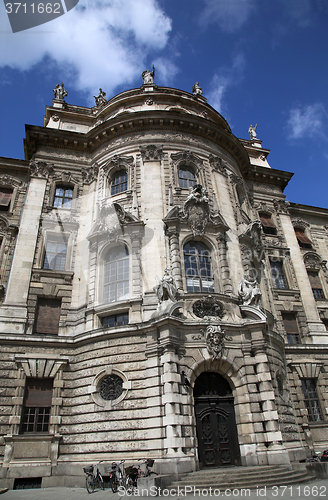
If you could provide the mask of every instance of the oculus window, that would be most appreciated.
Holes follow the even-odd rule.
[[[102,399],[106,401],[112,401],[118,399],[122,395],[123,391],[123,382],[122,378],[115,374],[105,376],[100,382],[99,387],[99,394]]]
[[[103,298],[106,303],[122,300],[129,296],[129,253],[127,248],[123,245],[111,249],[107,254],[104,263],[104,273]]]
[[[210,252],[206,245],[200,242],[190,241],[184,247],[184,260],[187,291],[192,293],[196,292],[214,292],[214,281],[212,273]]]

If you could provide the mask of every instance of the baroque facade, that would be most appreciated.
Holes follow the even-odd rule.
[[[124,92],[107,101],[101,88],[93,109],[67,104],[64,85],[57,85],[52,105],[47,107],[43,126],[26,126],[25,161],[0,158],[1,304],[0,308],[1,386],[0,483],[11,487],[17,478],[42,478],[42,485],[76,485],[82,478],[82,466],[89,462],[154,458],[157,472],[174,474],[212,466],[286,464],[304,461],[310,452],[328,447],[328,357],[327,352],[328,300],[328,210],[286,202],[283,192],[293,174],[271,168],[255,128],[250,126],[250,140],[235,138],[226,120],[208,104],[197,82],[192,93],[155,85],[153,72],[145,72],[142,87]]]

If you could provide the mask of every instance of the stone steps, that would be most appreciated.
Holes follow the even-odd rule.
[[[181,475],[179,479],[170,484],[170,488],[176,488],[191,487],[197,489],[218,489],[223,490],[228,488],[232,489],[234,488],[239,489],[243,488],[254,489],[261,488],[265,486],[288,486],[295,484],[307,482],[315,479],[315,477],[311,476],[305,471],[297,471],[291,470],[285,467],[275,466],[261,466],[257,467],[234,467],[211,469],[203,470]]]

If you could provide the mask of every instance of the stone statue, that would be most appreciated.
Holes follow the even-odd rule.
[[[94,96],[96,102],[96,106],[99,107],[104,104],[108,102],[107,101],[105,97],[106,95],[106,94],[100,87],[98,96]]]
[[[151,73],[148,69],[144,71],[143,70],[142,76],[143,80],[143,84],[150,84],[154,83],[155,69],[153,64],[152,66],[153,70]]]
[[[244,305],[251,305],[257,307],[262,294],[258,286],[256,279],[252,280],[246,273],[244,279],[239,282],[238,287],[238,293]]]
[[[164,275],[157,286],[154,287],[154,290],[157,295],[159,302],[160,303],[164,301],[169,299],[174,302],[176,301],[177,289],[173,277],[170,273],[170,271],[167,267],[164,272]]]
[[[203,92],[198,82],[197,82],[193,85],[192,90],[193,94],[196,95],[202,95],[203,93]]]
[[[54,94],[54,98],[58,100],[62,100],[63,102],[64,98],[68,95],[68,92],[65,90],[64,85],[63,83],[55,85],[57,86],[53,90]]]
[[[257,123],[254,128],[251,124],[249,127],[248,132],[250,136],[251,141],[252,140],[257,138],[256,127],[257,129]]]

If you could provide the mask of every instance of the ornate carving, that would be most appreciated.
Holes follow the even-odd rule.
[[[118,170],[122,168],[123,167],[127,168],[128,166],[133,164],[133,156],[122,156],[114,155],[108,163],[103,169],[104,173],[105,173],[111,170]]]
[[[208,325],[205,332],[207,348],[209,353],[212,357],[212,359],[218,359],[222,356],[222,352],[225,346],[224,343],[226,341],[232,341],[232,337],[226,335],[224,330],[221,330],[220,325]]]
[[[290,203],[285,201],[286,200],[280,200],[275,199],[273,202],[275,209],[277,213],[286,214],[288,215],[289,213],[288,208],[289,210]]]
[[[30,163],[30,171],[31,177],[45,178],[46,180],[54,171],[53,167],[44,162],[37,162],[33,160]]]
[[[158,298],[159,304],[169,299],[175,303],[177,299],[177,288],[175,284],[173,276],[171,275],[170,271],[167,267],[164,272],[164,275],[157,285],[153,288]]]
[[[3,187],[7,185],[13,187],[21,187],[24,185],[25,187],[25,182],[23,185],[23,182],[9,175],[5,174],[0,176],[0,183]]]
[[[99,388],[99,393],[102,399],[108,401],[112,401],[120,397],[123,392],[123,381],[118,375],[112,374],[106,376],[101,380]]]
[[[222,173],[226,178],[228,175],[227,168],[229,168],[229,164],[224,160],[220,157],[219,157],[211,155],[209,157],[209,161],[211,166],[213,170]]]
[[[257,307],[262,294],[258,286],[256,279],[252,280],[246,273],[244,279],[239,282],[238,287],[238,293],[243,305],[252,305]]]
[[[138,221],[138,219],[126,211],[124,209],[119,203],[115,202],[111,204],[105,204],[101,206],[97,220],[93,224],[91,231],[87,238],[87,239],[91,240],[97,236],[106,234],[110,235],[117,234],[121,232],[121,226],[125,224],[130,222],[134,222]]]
[[[215,317],[222,318],[225,313],[222,303],[215,298],[210,295],[208,295],[197,301],[193,305],[193,312],[196,316],[200,318]]]
[[[305,267],[308,269],[316,270],[320,270],[322,266],[322,260],[320,256],[314,252],[308,252],[303,256]]]
[[[158,147],[155,145],[148,145],[148,146],[140,148],[140,152],[142,156],[143,161],[156,161],[161,160],[163,153],[163,147]]]
[[[196,155],[193,152],[189,151],[184,151],[177,153],[171,154],[171,159],[172,159],[174,163],[190,163],[196,165],[200,168],[203,164],[202,160]]]
[[[199,184],[196,184],[194,187],[190,188],[191,192],[184,204],[183,211],[188,222],[189,223],[194,236],[200,236],[204,235],[205,228],[209,220],[210,216],[209,200],[208,200],[205,189]]]
[[[263,260],[263,246],[261,238],[261,221],[257,220],[250,223],[246,230],[239,236],[240,242],[245,242],[248,248],[250,253],[255,260],[259,263]]]
[[[94,164],[94,165],[88,168],[82,168],[81,172],[82,174],[83,182],[86,184],[90,184],[95,180],[96,180],[98,175],[99,167],[97,164]]]

